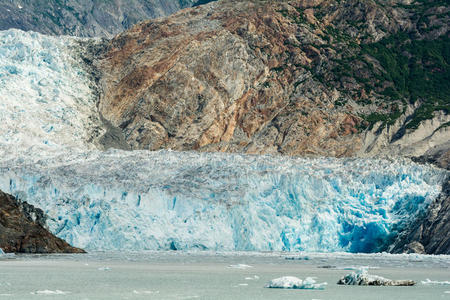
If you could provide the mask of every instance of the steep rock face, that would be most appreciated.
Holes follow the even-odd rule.
[[[49,232],[44,228],[45,224],[45,218],[44,214],[41,210],[26,203],[21,203],[13,197],[0,191],[0,247],[4,252],[31,253],[84,253],[82,249],[75,248],[71,246],[63,240],[56,237]]]
[[[195,0],[114,0],[67,0],[61,1],[53,0],[47,1],[25,0],[7,0],[0,3],[0,30],[15,28],[27,31],[29,30],[47,34],[57,35],[94,36],[111,37],[116,34],[143,20],[166,16],[178,10],[195,4]]]
[[[404,52],[388,54],[409,57],[412,62],[421,61],[435,69],[416,69],[429,77],[430,85],[441,84],[448,71],[448,64],[436,66],[437,62],[422,53],[415,53],[408,48],[411,43],[433,43],[439,55],[448,55],[445,47],[448,43],[448,7],[436,0],[430,4],[405,5],[397,1],[387,2],[383,5],[370,1],[228,1],[224,0],[180,12],[168,18],[139,24],[114,38],[97,63],[102,76],[100,83],[103,92],[99,106],[101,113],[112,125],[121,129],[129,146],[133,149],[162,149],[241,152],[252,153],[278,153],[290,155],[367,156],[393,152],[400,153],[408,147],[418,150],[408,154],[419,155],[442,142],[442,136],[448,136],[449,108],[448,94],[438,94],[428,97],[429,90],[418,90],[414,87],[397,88],[397,81],[409,79],[409,71],[393,77],[378,49],[405,48]],[[425,133],[418,139],[411,138],[428,118],[433,120],[433,126],[425,126]],[[389,38],[408,33],[402,45],[393,45]],[[429,19],[424,23],[416,18],[423,15]],[[430,105],[427,99],[435,99]],[[420,149],[415,144],[422,143]]]

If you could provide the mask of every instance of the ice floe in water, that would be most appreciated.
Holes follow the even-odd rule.
[[[32,294],[37,295],[65,295],[70,294],[70,292],[58,290],[39,290],[35,292],[30,293]]]
[[[141,291],[135,290],[134,289],[133,294],[140,295],[152,295],[159,294],[159,291],[145,290]]]
[[[341,285],[352,285],[375,286],[410,286],[415,285],[415,282],[411,280],[392,280],[384,278],[380,276],[368,274],[368,267],[362,267],[357,271],[349,274],[341,278],[337,283]]]
[[[228,266],[228,268],[239,269],[245,269],[252,268],[252,266],[244,264],[234,264],[236,265],[232,265]]]
[[[324,289],[327,284],[326,282],[320,283],[316,283],[315,279],[311,277],[307,277],[307,278],[303,280],[296,277],[290,276],[285,276],[283,277],[277,278],[270,281],[265,287],[268,288],[272,288],[295,289]]]
[[[422,284],[427,285],[450,285],[450,281],[437,281],[431,280],[427,278],[425,281],[421,281]]]

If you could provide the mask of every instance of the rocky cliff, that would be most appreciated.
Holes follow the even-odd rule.
[[[87,37],[111,37],[139,22],[144,20],[166,16],[186,7],[191,6],[197,2],[193,0],[98,0],[66,0],[62,1],[52,0],[6,0],[0,2],[0,30],[15,28],[27,31],[29,30],[52,35],[71,35]]]
[[[100,85],[102,93],[99,106],[102,115],[115,127],[121,130],[130,149],[162,149],[241,152],[252,153],[276,153],[289,155],[368,156],[391,154],[418,156],[449,139],[449,108],[449,8],[444,1],[329,1],[239,1],[223,0],[183,11],[164,19],[144,22],[117,36],[108,44],[96,64],[101,74]]]
[[[82,249],[75,248],[71,246],[63,240],[56,237],[45,229],[45,216],[42,210],[36,208],[31,205],[19,201],[13,197],[0,191],[0,248],[7,253],[11,252],[22,253],[84,253]]]

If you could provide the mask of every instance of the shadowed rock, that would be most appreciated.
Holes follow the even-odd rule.
[[[45,217],[43,211],[28,204],[20,202],[12,196],[4,193],[0,191],[0,248],[7,253],[85,253],[84,250],[70,246],[68,243],[61,239],[56,237],[44,228],[45,222]]]

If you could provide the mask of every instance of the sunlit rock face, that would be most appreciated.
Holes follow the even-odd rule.
[[[166,18],[143,22],[114,37],[95,62],[101,75],[100,86],[102,92],[99,107],[105,118],[122,131],[129,146],[133,149],[157,150],[161,149],[234,152],[258,154],[308,155],[341,157],[386,155],[419,156],[431,148],[445,144],[450,134],[448,107],[447,79],[444,74],[448,73],[446,45],[448,37],[448,9],[437,3],[401,5],[396,1],[385,3],[353,1],[247,1],[223,0],[180,11]],[[417,72],[431,84],[415,83],[406,75]],[[421,18],[425,11],[433,17],[428,31],[424,29]],[[391,69],[395,64],[386,62],[403,61],[406,69]],[[434,91],[443,91],[438,95],[432,96]],[[385,53],[381,49],[396,49]],[[413,87],[424,85],[420,91]],[[407,89],[401,82],[410,83]],[[427,50],[437,54],[429,56]]]

